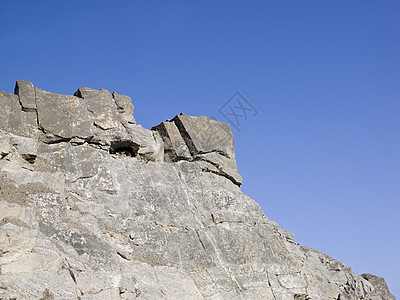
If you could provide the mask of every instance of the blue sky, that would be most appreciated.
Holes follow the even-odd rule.
[[[0,90],[12,92],[16,79],[29,80],[42,89],[59,93],[72,94],[79,87],[103,88],[129,95],[135,104],[135,119],[147,129],[182,112],[191,115],[204,115],[225,121],[218,109],[238,90],[257,111],[257,115],[242,119],[238,130],[234,129],[236,155],[240,173],[245,178],[242,190],[258,202],[268,217],[295,234],[295,240],[306,246],[314,248],[342,261],[359,273],[369,272],[385,278],[394,294],[400,298],[399,254],[400,199],[400,2],[392,0],[380,1],[364,0],[242,1],[3,1],[0,5]]]

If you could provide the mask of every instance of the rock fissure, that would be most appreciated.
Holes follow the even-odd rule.
[[[229,175],[224,172],[220,171],[216,171],[208,168],[206,167],[205,166],[202,170],[202,171],[212,173],[216,175],[218,175],[224,177],[228,179],[234,184],[240,187],[241,185],[241,183],[236,181],[233,177]]]
[[[229,159],[230,158],[228,154],[220,150],[212,150],[208,151],[198,151],[194,157],[195,157],[195,158],[200,156],[201,155],[213,153],[215,153],[225,157]]]
[[[173,119],[172,120],[177,127],[183,139],[191,154],[194,155],[197,153],[197,150],[189,134],[185,128],[180,118],[176,117]]]
[[[269,287],[270,287],[270,290],[274,300],[276,300],[276,296],[275,295],[274,290],[271,283],[268,271],[266,271],[267,282]]]
[[[248,299],[244,293],[242,288],[233,274],[230,270],[223,258],[222,254],[220,250],[216,244],[216,241],[211,233],[206,230],[205,229],[204,233],[214,250],[217,259],[219,264],[224,270],[234,284],[236,288],[244,299]]]
[[[115,98],[115,93],[114,91],[111,95],[115,105],[116,105],[117,109],[121,111],[124,111],[124,108],[118,104]]]
[[[93,125],[94,127],[104,131],[110,130],[111,131],[117,127],[106,128],[102,126],[96,122],[93,122]]]

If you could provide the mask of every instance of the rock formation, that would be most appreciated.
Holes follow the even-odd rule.
[[[193,117],[181,114],[148,130],[136,124],[133,114],[134,109],[129,97],[106,91],[81,88],[72,96],[46,92],[25,81],[17,81],[14,94],[0,93],[0,299],[282,299],[394,299],[383,280],[370,274],[359,275],[352,273],[351,268],[320,252],[301,246],[293,240],[293,236],[265,216],[256,202],[240,191],[241,178],[237,171],[233,146],[233,136],[228,125],[205,117]]]

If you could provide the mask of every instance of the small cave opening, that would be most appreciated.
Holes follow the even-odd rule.
[[[139,145],[129,140],[118,140],[116,141],[112,141],[110,145],[109,152],[111,154],[116,154],[120,156],[136,157],[134,156],[136,156],[139,149]]]
[[[32,164],[34,164],[36,159],[36,155],[30,154],[24,154],[23,153],[22,158],[25,160],[29,163]]]

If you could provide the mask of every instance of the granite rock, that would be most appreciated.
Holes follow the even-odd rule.
[[[133,107],[128,97],[106,91],[81,88],[72,96],[46,92],[25,81],[18,81],[14,94],[0,93],[0,299],[261,299],[353,299],[394,300],[382,278],[366,275],[359,276],[343,263],[315,250],[303,247],[294,241],[294,236],[266,217],[257,203],[240,191],[241,178],[237,171],[233,145],[233,136],[228,125],[205,117],[193,117],[181,114],[149,130],[137,125],[133,116]]]

